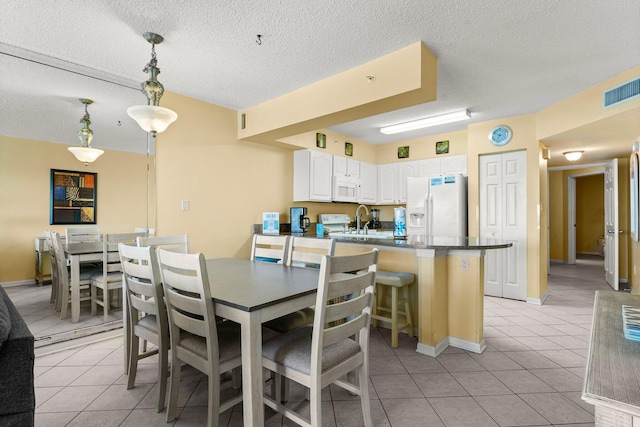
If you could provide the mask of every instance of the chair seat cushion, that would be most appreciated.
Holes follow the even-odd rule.
[[[308,307],[272,320],[265,323],[264,326],[277,332],[284,333],[312,324],[315,312],[314,308]]]
[[[279,364],[306,374],[310,373],[312,335],[313,327],[304,327],[276,337],[268,341],[263,344],[263,357]],[[350,356],[354,355],[360,351],[359,343],[350,338],[330,345],[323,348],[322,353],[322,367],[324,371],[334,366]]]
[[[156,334],[158,333],[157,328],[157,320],[156,315],[148,314],[139,319],[136,326],[138,326],[148,330]]]
[[[389,286],[400,287],[408,285],[414,282],[415,278],[414,274],[410,273],[402,272],[386,271],[380,270],[376,272],[376,283]],[[362,270],[357,273],[359,274],[363,274],[367,272],[367,270]]]
[[[110,288],[114,288],[117,286],[119,281],[119,286],[122,286],[122,272],[113,272],[107,274],[106,279],[106,283],[110,284]],[[104,286],[105,282],[105,277],[103,274],[93,275],[92,279],[92,284],[96,284]]]

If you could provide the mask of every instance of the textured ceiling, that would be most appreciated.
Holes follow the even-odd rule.
[[[381,126],[466,108],[472,112],[472,122],[533,113],[640,64],[640,3],[636,0],[434,0],[367,0],[265,1],[155,0],[115,0],[73,1],[5,0],[0,18],[0,128],[0,134],[74,143],[83,109],[77,98],[86,96],[96,101],[90,108],[95,147],[145,151],[144,135],[124,112],[129,105],[144,103],[144,96],[132,88],[145,79],[142,69],[150,57],[150,46],[140,35],[147,30],[162,34],[166,41],[156,47],[161,81],[167,90],[234,109],[244,109],[386,54],[420,40],[439,58],[438,99],[433,102],[333,127],[335,131],[373,143],[385,143],[466,128],[467,123],[439,126],[425,130],[386,136],[377,130]],[[631,141],[640,134],[640,129],[629,130]],[[100,76],[119,85],[86,76]],[[256,43],[256,34],[262,34],[262,45]],[[76,71],[70,73],[41,63]],[[20,59],[29,55],[34,62]],[[553,145],[561,146],[561,137]]]

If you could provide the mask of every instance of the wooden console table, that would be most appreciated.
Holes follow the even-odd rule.
[[[631,427],[640,425],[640,341],[629,340],[624,337],[622,319],[622,305],[640,306],[640,296],[611,291],[596,291],[593,321],[582,399],[595,406],[595,426]]]

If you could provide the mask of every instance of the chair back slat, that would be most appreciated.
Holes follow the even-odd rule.
[[[159,236],[142,236],[137,239],[137,246],[150,246],[156,249],[160,248],[185,254],[189,252],[189,236],[185,234],[183,235]]]
[[[325,316],[325,322],[333,322],[337,320],[345,319],[349,317],[360,313],[371,303],[368,299],[368,294],[364,293],[348,300],[343,300],[339,302],[327,305]]]
[[[130,245],[120,242],[118,248],[124,281],[123,285],[127,296],[129,315],[134,317],[134,324],[142,313],[161,315],[157,317],[159,329],[165,331],[168,336],[168,322],[162,314],[166,312],[156,253],[147,247],[139,247]]]
[[[251,260],[270,261],[282,264],[286,263],[289,240],[289,236],[272,236],[255,234],[252,241]]]
[[[325,347],[353,336],[357,334],[370,323],[369,314],[367,313],[363,313],[355,318],[344,323],[339,324],[335,326],[332,326],[324,330],[323,337],[323,346]]]
[[[297,266],[304,267],[319,268],[323,256],[328,255],[333,256],[335,249],[335,240],[294,236],[290,239],[286,265],[289,266]]]
[[[66,239],[67,243],[88,242],[100,242],[101,240],[100,227],[96,225],[80,225],[76,226],[66,226]]]

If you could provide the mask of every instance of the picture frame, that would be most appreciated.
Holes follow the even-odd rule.
[[[96,224],[97,202],[97,173],[78,171],[74,171],[51,169],[50,190],[50,225],[63,224]]]
[[[409,146],[400,146],[402,147],[398,147],[398,158],[409,158]]]
[[[316,145],[318,148],[322,148],[325,149],[326,147],[326,135],[321,133],[316,133]]]
[[[440,141],[436,142],[435,147],[435,153],[436,155],[449,153],[449,140],[444,140],[446,141]]]
[[[345,142],[345,155],[348,156],[353,156],[353,144],[348,142]]]

